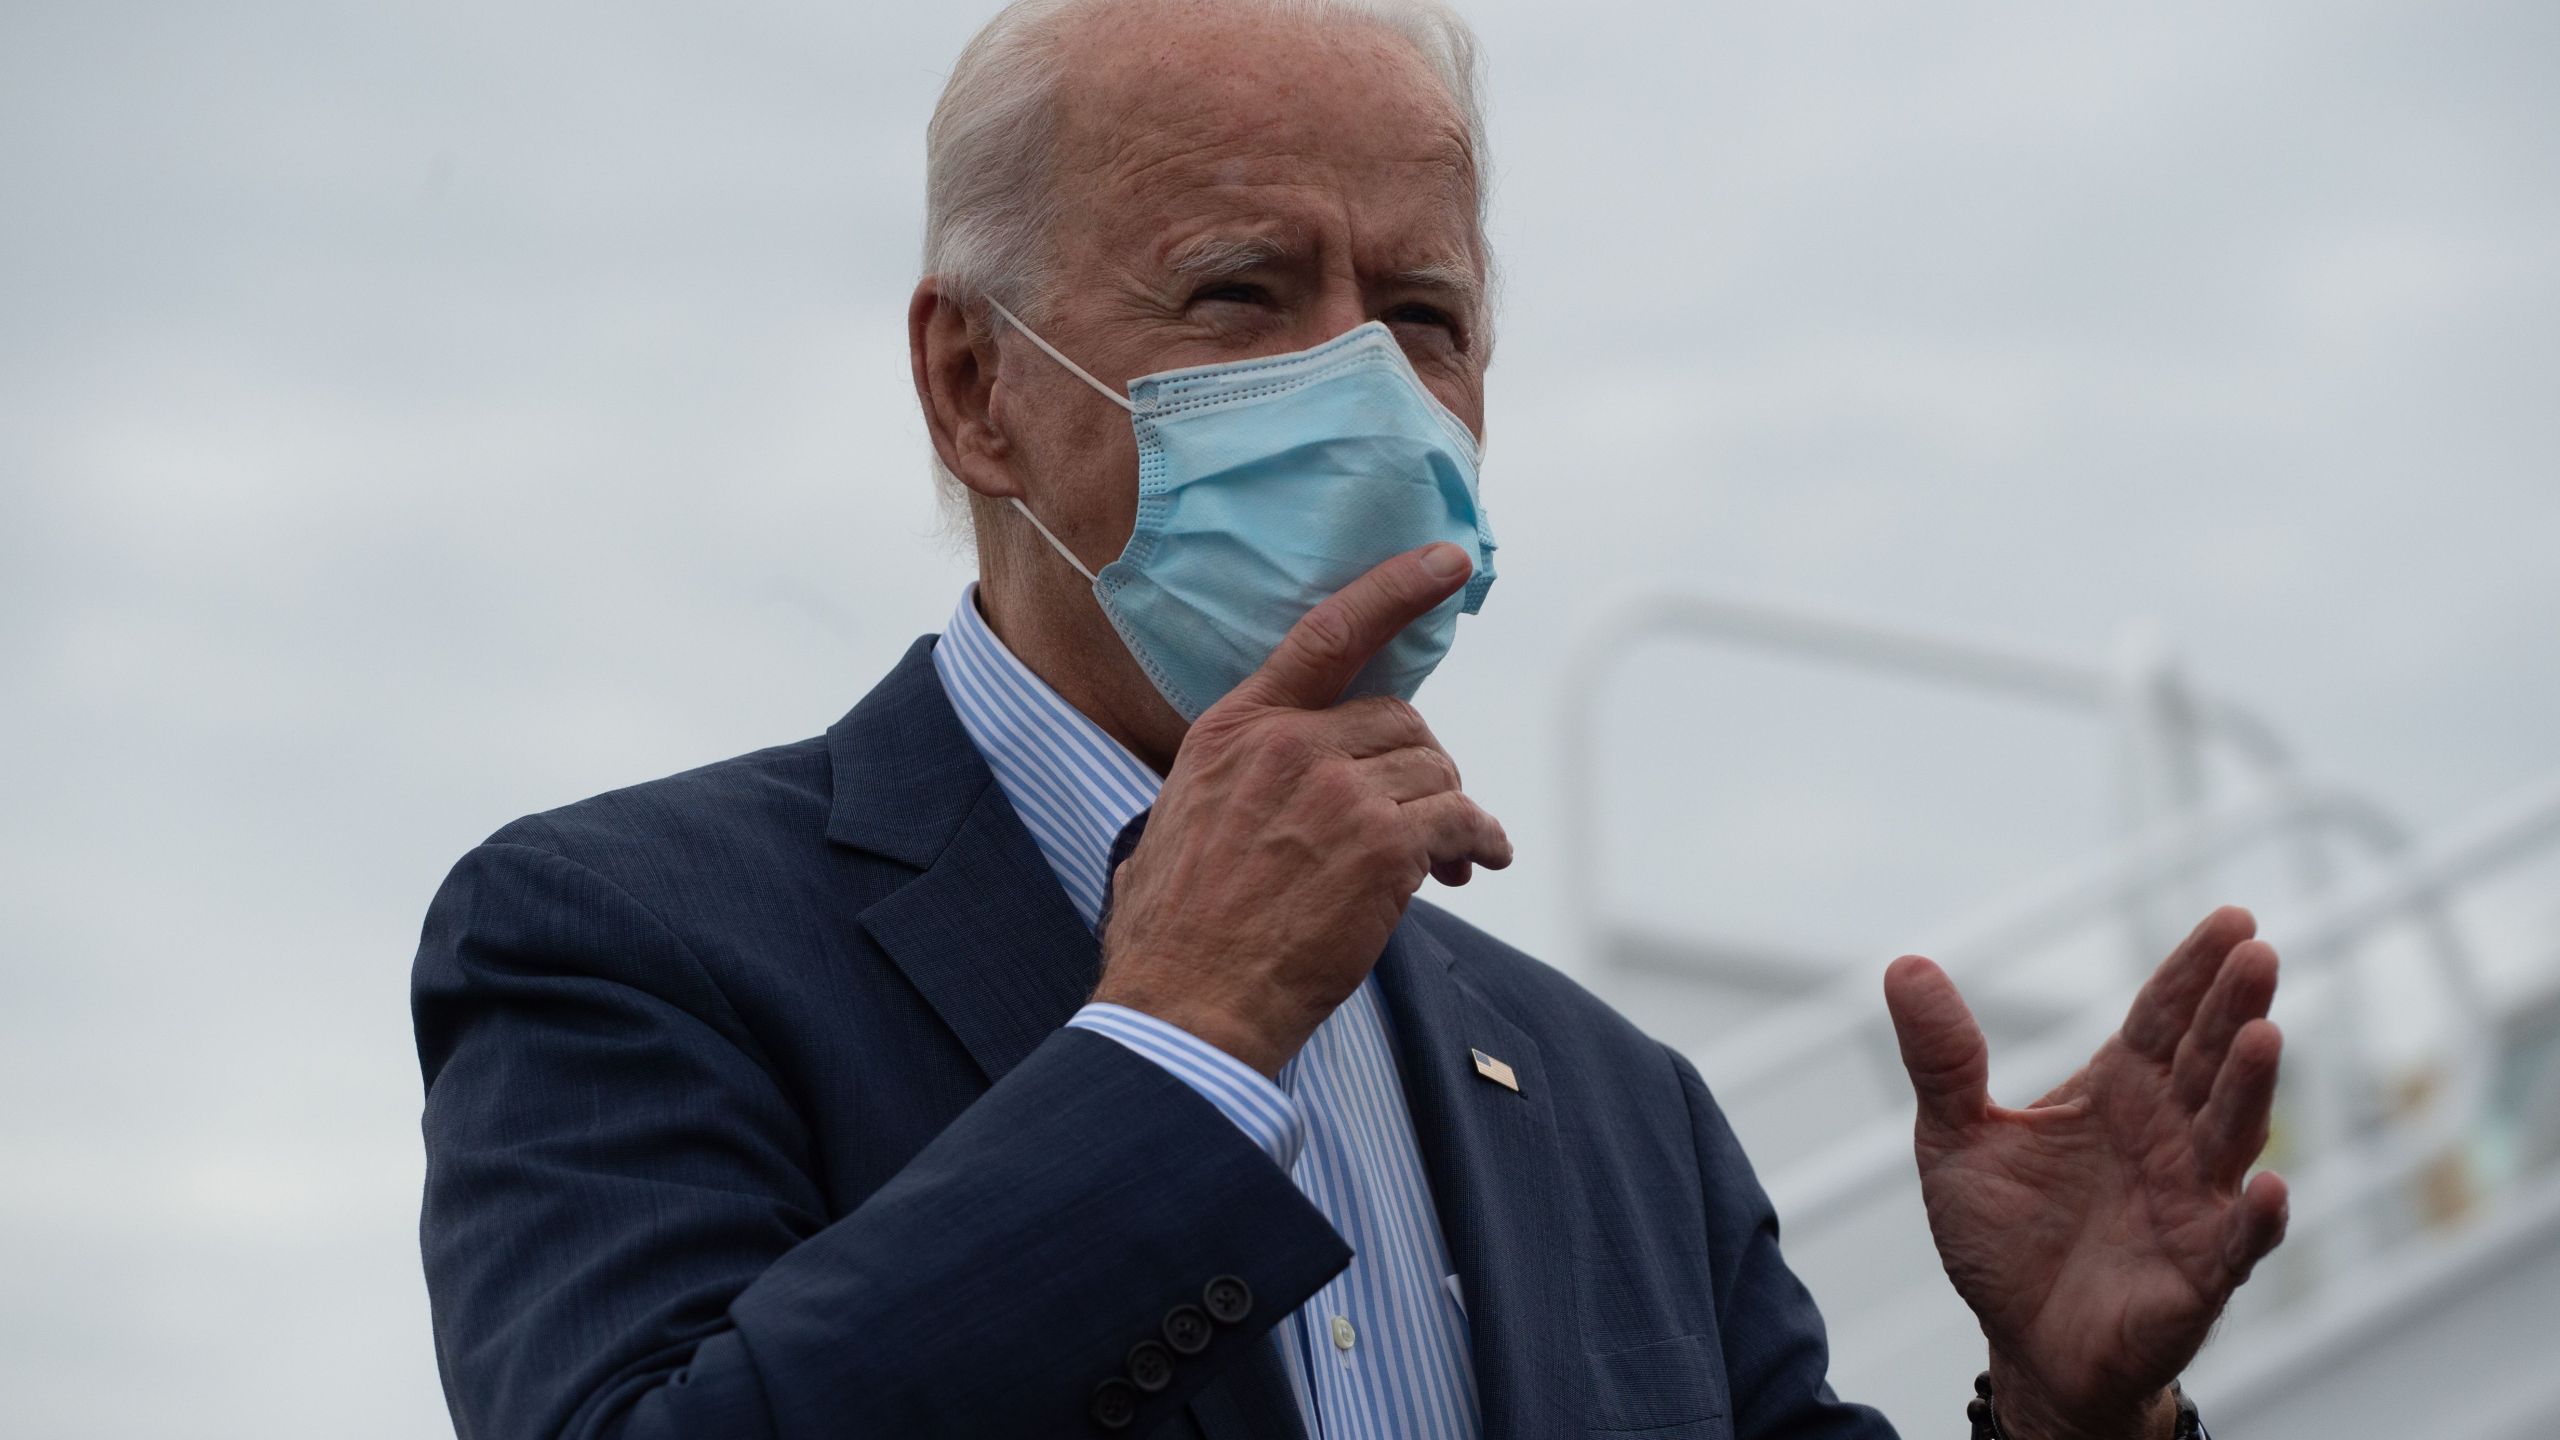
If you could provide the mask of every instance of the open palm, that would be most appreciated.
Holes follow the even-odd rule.
[[[2034,1413],[2066,1433],[2130,1434],[2201,1345],[2232,1291],[2283,1236],[2286,1188],[2273,1173],[2242,1183],[2265,1141],[2282,1037],[2265,1016],[2276,986],[2277,959],[2246,910],[2225,908],[2206,918],[2149,979],[2120,1028],[2079,1072],[2024,1110],[1994,1105],[1987,1092],[1988,1051],[1978,1025],[1946,974],[1927,959],[1906,955],[1887,970],[1887,1001],[1919,1104],[1915,1135],[1924,1202],[1945,1269],[1989,1338],[2004,1416]]]

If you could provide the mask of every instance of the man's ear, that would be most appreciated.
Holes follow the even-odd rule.
[[[940,277],[929,275],[920,280],[911,298],[908,319],[912,373],[929,434],[942,465],[972,492],[998,501],[1021,494],[1005,462],[1011,446],[991,418],[997,363],[994,331],[972,321],[967,305],[946,289]]]

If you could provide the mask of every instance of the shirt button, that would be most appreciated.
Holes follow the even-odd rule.
[[[1330,1321],[1330,1333],[1332,1341],[1338,1349],[1347,1352],[1353,1348],[1357,1339],[1355,1327],[1346,1316],[1336,1315]]]

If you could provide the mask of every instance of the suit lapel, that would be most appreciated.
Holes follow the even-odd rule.
[[[1069,1019],[1099,980],[1099,949],[949,705],[931,661],[931,636],[918,641],[892,673],[828,734],[835,785],[828,838],[916,868],[923,873],[859,913],[860,923],[922,994],[992,1083]]]
[[[1072,1016],[1099,982],[1100,950],[998,788],[987,785],[945,851],[923,875],[862,912],[859,920],[963,1043],[991,1082],[1003,1076]]]
[[[1570,1269],[1571,1243],[1551,1087],[1539,1048],[1529,1034],[1471,989],[1451,950],[1409,918],[1392,939],[1376,970],[1398,1051],[1406,1097],[1444,1231],[1462,1280],[1487,1440],[1569,1433],[1580,1427],[1583,1372]],[[1511,1065],[1520,1087],[1516,1092],[1477,1074],[1471,1053],[1479,1049]]]

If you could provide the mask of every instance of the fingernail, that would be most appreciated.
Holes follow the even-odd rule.
[[[1421,558],[1426,572],[1436,579],[1444,581],[1461,577],[1469,573],[1472,567],[1468,555],[1456,545],[1443,542],[1429,547]]]

